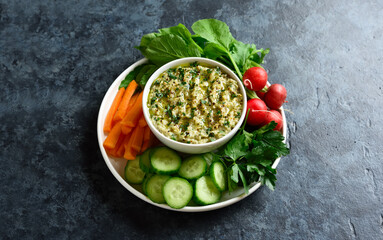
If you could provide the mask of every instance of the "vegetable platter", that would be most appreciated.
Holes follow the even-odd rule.
[[[285,114],[283,107],[287,94],[286,89],[280,84],[269,84],[267,73],[261,65],[270,49],[257,49],[254,44],[245,44],[233,38],[226,23],[213,19],[205,19],[195,22],[192,27],[194,35],[182,24],[173,27],[161,29],[157,32],[144,35],[137,47],[145,57],[127,68],[111,85],[102,102],[98,116],[97,133],[101,152],[108,167],[117,180],[127,189],[142,200],[165,209],[188,212],[197,212],[213,210],[233,204],[250,195],[262,185],[274,190],[276,182],[276,168],[282,156],[289,154],[289,150],[286,145],[287,131]],[[163,65],[171,61],[186,57],[205,57],[222,63],[229,68],[243,81],[248,99],[246,119],[237,134],[226,144],[215,151],[197,155],[184,154],[163,146],[152,134],[142,114],[142,105],[147,103],[142,98],[142,92],[150,76]]]

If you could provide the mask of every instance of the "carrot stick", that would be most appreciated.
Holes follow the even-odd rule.
[[[119,106],[125,91],[125,88],[120,88],[117,94],[114,99],[112,104],[109,110],[104,123],[104,129],[103,127],[104,132],[110,132],[112,128],[112,124],[113,118]]]
[[[136,158],[137,154],[136,152],[131,151],[131,149],[129,150],[128,151],[126,147],[125,149],[124,156],[125,159],[130,160],[134,160]]]
[[[141,127],[146,127],[147,125],[147,123],[143,114],[142,114],[138,122],[138,126]]]
[[[131,107],[132,107],[136,100],[139,94],[136,94],[132,96],[129,102],[128,109],[127,108],[127,113],[128,113]],[[122,126],[122,129],[124,134],[128,134],[129,131],[126,127],[125,130]],[[115,121],[113,120],[112,124],[112,128],[116,122],[117,122],[119,121]]]
[[[129,111],[129,114],[126,114],[122,122],[123,125],[131,127],[135,127],[137,125],[138,121],[141,116],[142,112],[142,100],[143,90],[139,95],[136,101],[132,107]]]
[[[151,132],[149,127],[147,126],[145,129],[144,135],[143,146],[142,144],[141,152],[143,152],[147,149],[153,145],[154,139],[155,138],[152,132]]]
[[[122,145],[126,135],[122,134],[121,133],[115,147],[113,149],[109,150],[109,154],[114,157],[120,157],[122,156],[118,156],[117,153],[118,150],[121,146]]]
[[[150,126],[146,126],[145,128],[144,135],[144,139],[142,140],[146,141],[149,141],[150,139],[151,131],[149,127]]]
[[[131,148],[136,152],[140,152],[143,141],[144,133],[144,128],[138,127],[136,127],[133,132],[132,135],[132,139],[133,137]]]
[[[133,132],[127,141],[124,141],[125,152],[124,153],[124,158],[128,160],[134,160],[137,154],[138,153],[134,151],[131,146],[132,146],[133,142]]]
[[[128,112],[129,111],[136,101],[139,95],[140,94],[135,94],[135,96],[134,94],[129,102],[128,108]]]
[[[123,134],[127,135],[128,134],[132,131],[132,129],[134,128],[123,125],[121,125],[121,127]]]
[[[125,150],[125,143],[126,145],[129,140],[131,135],[132,134],[127,134],[129,135],[125,135],[123,141],[116,152],[116,157],[123,157]]]
[[[115,148],[116,145],[118,140],[121,133],[121,125],[119,121],[118,123],[116,123],[105,140],[103,144],[104,147],[107,148],[111,149]]]
[[[134,79],[132,82],[130,82],[125,92],[117,111],[114,116],[113,121],[119,121],[123,119],[127,112],[128,107],[130,100],[134,93],[138,85],[135,81]]]

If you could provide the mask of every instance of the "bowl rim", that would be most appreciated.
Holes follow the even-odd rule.
[[[113,165],[111,161],[121,161],[121,159],[117,159],[113,157],[109,157],[103,147],[103,141],[105,140],[106,136],[103,131],[103,127],[106,115],[103,111],[108,111],[112,102],[112,101],[107,102],[111,95],[114,97],[118,90],[120,83],[126,76],[130,72],[136,67],[145,63],[149,61],[145,58],[142,58],[131,65],[126,69],[116,78],[107,91],[104,96],[101,104],[99,110],[97,121],[97,137],[99,145],[100,150],[106,164],[112,174],[122,186],[134,195],[144,201],[150,204],[158,207],[163,209],[180,212],[203,212],[210,211],[226,207],[240,201],[249,196],[258,189],[261,185],[261,183],[257,182],[252,185],[249,189],[249,193],[240,195],[224,201],[209,205],[205,206],[187,206],[180,209],[176,209],[172,208],[165,204],[160,204],[152,202],[149,198],[126,182],[117,171]],[[285,113],[283,107],[281,107],[280,110],[283,120],[283,126],[282,131],[284,138],[285,138],[283,142],[286,143],[288,137],[287,134],[287,126]],[[277,167],[281,159],[282,158],[277,158],[272,165],[273,169]]]
[[[185,58],[177,59],[167,63],[155,71],[148,80],[145,86],[142,99],[143,113],[146,121],[148,125],[154,134],[158,137],[158,135],[165,139],[172,144],[177,145],[183,148],[208,148],[212,146],[218,145],[231,139],[240,128],[246,116],[247,101],[245,88],[238,77],[233,71],[223,64],[217,61],[211,59],[200,57],[187,57]],[[149,109],[147,105],[147,99],[149,96],[150,89],[153,83],[162,73],[171,68],[176,67],[180,65],[187,64],[194,62],[204,63],[213,67],[219,66],[227,75],[237,81],[241,92],[243,96],[242,99],[242,106],[241,117],[233,128],[224,136],[211,142],[206,143],[192,144],[185,143],[176,141],[171,139],[167,137],[158,130],[154,125],[149,115]]]

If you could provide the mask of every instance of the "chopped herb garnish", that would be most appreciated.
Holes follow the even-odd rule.
[[[191,65],[189,66],[193,67],[197,67],[198,66],[198,62],[197,61],[189,64]]]

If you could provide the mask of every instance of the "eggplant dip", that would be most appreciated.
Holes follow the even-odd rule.
[[[161,74],[152,84],[149,95],[147,104],[153,125],[165,136],[176,141],[185,143],[196,144],[211,142],[221,138],[231,131],[238,122],[240,118],[243,107],[243,98],[237,81],[221,71],[220,67],[212,67],[201,65],[196,62],[189,65],[176,67],[168,70]]]

